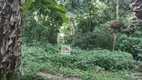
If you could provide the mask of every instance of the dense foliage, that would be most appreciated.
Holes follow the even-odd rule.
[[[86,51],[78,49],[74,49],[71,51],[71,55],[62,55],[56,51],[58,51],[58,48],[53,46],[50,47],[50,51],[49,48],[48,48],[50,44],[49,44],[46,49],[45,46],[43,47],[33,44],[32,45],[32,46],[23,45],[23,51],[25,54],[23,65],[23,76],[22,80],[26,80],[28,76],[30,76],[34,78],[37,72],[46,72],[51,74],[55,74],[57,75],[59,73],[69,77],[70,76],[75,76],[84,80],[93,79],[91,80],[95,79],[98,80],[96,76],[93,74],[100,72],[102,72],[107,71],[105,72],[111,71],[113,72],[114,70],[114,74],[117,74],[116,71],[118,72],[121,70],[135,70],[135,66],[139,66],[141,64],[133,60],[132,55],[129,54],[124,52],[118,51],[114,54],[111,52],[107,50],[100,50]],[[130,73],[126,73],[130,76],[126,76],[121,80],[131,80]],[[104,76],[102,79],[106,77],[108,76]],[[39,78],[35,78],[39,80],[41,79]],[[110,79],[112,78],[107,78]],[[92,79],[91,77],[92,75]],[[92,70],[94,71],[91,71]],[[117,80],[117,77],[116,78]]]
[[[141,65],[142,55],[142,29],[141,24],[134,24],[137,23],[132,20],[138,21],[134,18],[135,16],[129,6],[131,0],[119,0],[119,4],[118,11],[116,8],[117,5],[116,0],[29,0],[30,2],[25,4],[24,11],[24,17],[23,30],[22,28],[23,34],[23,52],[24,54],[22,68],[23,66],[23,70],[21,80],[45,80],[40,76],[36,73],[42,72],[69,78],[70,77],[74,77],[83,80],[132,80],[131,75],[132,72],[136,72],[141,71],[142,63]],[[62,45],[71,45],[71,55],[60,55]],[[113,42],[115,41],[116,47],[116,51],[112,52],[112,47],[114,47]],[[25,12],[26,8],[29,10]]]

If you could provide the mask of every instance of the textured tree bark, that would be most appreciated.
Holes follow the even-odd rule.
[[[22,53],[21,50],[21,33],[22,17],[22,6],[25,1],[26,0],[1,0],[0,18],[0,74],[5,74],[6,75],[6,79],[9,80],[14,80],[14,74],[16,69],[20,66],[21,62]],[[3,75],[0,77],[1,78],[3,78]],[[2,79],[0,79],[0,80],[4,80]]]

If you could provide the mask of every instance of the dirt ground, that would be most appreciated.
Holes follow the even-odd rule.
[[[47,73],[42,72],[38,72],[37,75],[45,78],[51,78],[53,80],[82,80],[74,77],[66,77],[54,75]]]

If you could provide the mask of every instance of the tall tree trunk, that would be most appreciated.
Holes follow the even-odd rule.
[[[14,77],[15,69],[19,67],[21,63],[22,52],[21,51],[21,33],[22,17],[22,5],[24,4],[25,0],[1,0],[1,5],[2,3],[1,7],[2,5],[0,12],[0,75],[1,73],[0,77],[1,79],[0,80],[4,80],[2,78],[3,78],[3,74],[5,74],[6,75],[6,79],[9,80],[14,80]]]
[[[117,1],[116,5],[117,3],[116,8],[116,21],[118,21],[119,15],[119,0],[117,0]]]
[[[112,49],[114,53],[115,49],[115,48],[117,40],[117,33],[119,32],[114,32],[113,35],[113,49]],[[117,0],[117,1],[116,5],[117,3],[116,8],[116,21],[118,21],[119,17],[119,0]]]
[[[117,33],[113,33],[113,49],[112,49],[114,53],[116,44],[117,38]]]

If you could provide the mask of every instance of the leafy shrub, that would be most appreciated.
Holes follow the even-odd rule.
[[[109,32],[108,33],[107,27],[103,27],[106,25],[102,25],[101,27],[95,28],[94,32],[81,33],[79,32],[74,35],[65,37],[66,43],[72,43],[70,44],[74,47],[78,47],[85,50],[91,50],[95,48],[110,49],[112,48],[112,37]]]
[[[96,35],[96,41],[95,39],[96,47],[99,48],[111,50],[112,48],[113,37],[109,31],[109,27],[110,27],[109,23],[104,23],[106,24],[103,24],[99,27],[95,28],[94,32]]]
[[[55,46],[52,44],[48,43],[38,42],[36,40],[36,42],[24,44],[23,47],[24,45],[23,49],[26,48],[25,50],[28,48],[39,49],[43,49],[38,51],[45,51],[40,53],[44,53],[46,52],[51,53],[58,53],[59,52],[60,44],[59,46]],[[31,48],[31,46],[32,46],[32,47]]]
[[[66,67],[76,68],[84,70],[93,69],[95,69],[95,66],[98,66],[107,70],[112,70],[110,71],[117,70],[130,69],[132,68],[131,63],[135,62],[134,61],[132,58],[132,56],[130,54],[122,52],[119,51],[115,52],[115,54],[107,50],[95,50],[87,51],[81,50],[75,53],[74,52],[70,53],[73,55],[63,55],[56,53],[56,54],[44,52],[42,48],[36,49],[38,48],[34,47],[32,48],[28,48],[26,51],[26,56],[30,56],[29,57],[25,57],[24,60],[25,61],[29,60],[32,61],[39,63],[39,62],[44,64],[46,62],[50,64],[51,65],[47,65],[47,66],[52,66],[50,67],[54,66],[61,67],[61,66]],[[49,68],[47,67],[48,69],[45,69],[50,71],[48,72],[54,72],[55,68],[54,70],[49,70]],[[27,61],[25,64],[28,63]]]
[[[118,49],[119,49],[125,52],[132,53],[133,54],[138,53],[142,53],[142,38],[131,37],[125,36],[127,35],[123,35],[118,39],[117,48]]]
[[[22,76],[22,80],[30,80],[31,78],[35,79],[33,78],[37,77],[36,74],[38,72],[45,72],[58,75],[59,74],[63,74],[63,76],[69,76],[80,77],[84,80],[96,79],[100,78],[94,75],[93,76],[94,72],[104,72],[104,70],[112,71],[125,70],[123,69],[128,70],[133,68],[132,64],[135,62],[132,58],[132,56],[128,53],[123,52],[119,51],[113,53],[107,50],[93,50],[89,51],[78,49],[72,49],[71,54],[72,55],[62,55],[58,53],[46,52],[44,48],[40,48],[39,46],[31,46],[23,45],[23,53],[26,53],[24,54],[23,63],[23,67],[24,75]],[[39,78],[37,78],[37,80],[42,80]],[[138,63],[137,63],[138,65],[140,64]]]
[[[67,55],[54,54],[54,56],[47,57],[46,59],[50,60],[54,66],[62,67],[66,67],[75,68],[83,70],[95,69],[95,66],[98,66],[107,70],[114,71],[126,69],[131,69],[133,68],[131,64],[131,63],[135,62],[132,58],[132,56],[130,54],[122,52],[119,51],[114,54],[113,53],[106,50],[102,50],[98,51],[82,51],[82,52],[77,54]]]
[[[135,60],[132,60],[132,56],[130,54],[121,52],[117,52],[114,54],[106,50],[102,51],[104,50],[99,50],[101,51],[93,51],[89,53],[85,53],[81,54],[82,58],[80,61],[76,62],[75,63],[76,67],[81,69],[85,70],[89,68],[92,69],[90,68],[94,68],[94,66],[99,66],[107,70],[111,70],[111,71],[115,70],[119,70],[128,69],[132,68],[131,63]]]
[[[81,33],[79,32],[77,33],[71,37],[69,36],[70,37],[66,37],[67,41],[67,43],[71,41],[72,46],[76,47],[80,47],[82,49],[91,49],[96,47],[96,41],[95,43],[96,37],[95,33],[87,32],[89,33]]]
[[[33,13],[29,12],[24,19],[23,30],[22,28],[23,34],[23,42],[26,43],[32,43],[34,41],[41,41],[48,42],[48,37],[47,36],[49,35],[49,31],[48,27],[43,27],[45,26],[41,25],[35,20],[33,15],[30,15]]]

